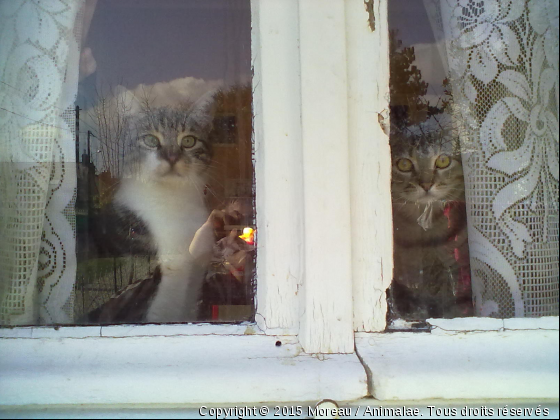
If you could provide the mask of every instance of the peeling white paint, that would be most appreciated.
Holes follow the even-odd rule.
[[[254,129],[254,146],[256,186],[257,244],[257,323],[261,329],[298,334],[299,325],[300,297],[297,290],[303,281],[303,198],[300,82],[298,44],[298,0],[284,0],[280,2],[252,1],[252,51],[254,67],[253,89]]]
[[[363,368],[356,355],[325,355],[319,360],[313,355],[303,353],[296,337],[281,337],[258,335],[230,336],[212,336],[132,337],[110,338],[106,337],[29,339],[0,339],[0,406],[42,404],[49,405],[72,404],[142,404],[229,403],[266,401],[319,400],[326,397],[344,400],[360,398],[366,395],[366,378]]]
[[[254,99],[258,242],[258,284],[256,324],[232,325],[162,325],[0,329],[0,405],[59,404],[218,404],[265,401],[286,402],[330,398],[343,401],[367,395],[367,369],[373,396],[386,400],[432,398],[558,398],[558,318],[497,320],[479,318],[430,321],[433,333],[356,334],[356,355],[352,331],[382,331],[385,327],[386,302],[385,293],[392,276],[392,238],[390,192],[390,150],[378,116],[388,109],[388,50],[387,1],[374,1],[376,29],[373,33],[367,26],[368,13],[361,1],[347,0],[252,1],[253,23]]]
[[[423,399],[534,398],[542,399],[551,398],[557,399],[559,394],[558,331],[533,330],[529,331],[479,331],[438,334],[420,333],[398,333],[380,334],[357,333],[356,348],[363,362],[372,373],[370,386],[373,397],[384,400]]]
[[[305,270],[303,303],[305,311],[302,316],[299,336],[303,347],[307,352],[336,353],[352,353],[354,349],[352,318],[352,289],[350,219],[350,194],[348,116],[348,85],[346,59],[346,41],[345,0],[306,0],[299,2],[299,21],[301,77],[301,119],[303,146],[304,228],[304,240]]]
[[[373,33],[367,24],[368,12],[361,1],[346,0],[345,7],[346,14],[347,60],[348,77],[350,160],[352,219],[352,260],[354,327],[356,331],[381,331],[385,329],[387,304],[385,293],[392,279],[393,255],[391,194],[390,190],[391,162],[389,140],[379,123],[378,113],[387,113],[389,96],[389,75],[387,1],[376,1],[373,5],[373,11],[376,17],[376,28]]]

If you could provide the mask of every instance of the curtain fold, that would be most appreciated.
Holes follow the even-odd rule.
[[[49,0],[40,2],[28,0],[2,0],[0,4],[0,325],[34,325],[72,322],[73,289],[75,280],[75,221],[74,206],[76,190],[75,136],[75,119],[74,102],[77,94],[81,27],[82,0]]]
[[[441,51],[448,68],[452,88],[454,129],[461,140],[467,204],[473,295],[478,316],[513,317],[559,315],[559,213],[558,209],[559,175],[559,132],[558,128],[559,86],[559,6],[557,0],[424,0]]]

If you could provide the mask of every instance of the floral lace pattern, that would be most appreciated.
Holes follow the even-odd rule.
[[[558,111],[559,107],[559,8],[557,0],[424,0],[435,5],[446,41],[447,57],[453,88],[455,119],[462,142],[469,217],[469,236],[474,293],[478,315],[499,317],[558,315],[559,155]],[[0,324],[12,325],[72,322],[73,289],[75,280],[75,225],[74,206],[76,186],[73,107],[78,81],[79,41],[77,24],[83,0],[5,0],[0,2],[0,238]]]
[[[74,140],[74,105],[78,82],[79,40],[79,12],[84,2],[80,0],[7,0],[0,3],[0,237],[0,325],[11,325],[65,323],[72,322],[73,289],[75,280],[75,224],[74,207],[76,183]]]
[[[559,92],[559,8],[557,0],[425,0],[428,10],[438,13],[432,20],[444,34],[453,92],[455,120],[462,143],[469,222],[469,238],[474,295],[478,315],[506,317],[558,315],[558,250],[559,135],[558,122]]]

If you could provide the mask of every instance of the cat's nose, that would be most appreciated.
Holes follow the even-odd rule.
[[[433,183],[420,183],[421,186],[427,193],[433,185]]]
[[[166,160],[171,164],[169,165],[174,165],[179,159],[179,154],[175,152],[168,152],[166,156]]]

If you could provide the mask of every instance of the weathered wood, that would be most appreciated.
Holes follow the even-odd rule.
[[[177,336],[105,337],[46,339],[0,339],[0,405],[63,404],[134,404],[231,403],[269,401],[319,400],[326,397],[344,401],[366,396],[367,384],[364,370],[356,355],[327,355],[320,357],[303,353],[295,337],[254,335],[200,335],[196,336]]]
[[[263,330],[297,334],[299,326],[300,299],[298,291],[303,281],[303,202],[301,112],[298,42],[298,0],[284,0],[280,1],[252,2],[252,49],[254,68],[253,88],[254,130],[254,149],[256,188],[257,239],[257,310],[256,321]]]
[[[382,331],[385,327],[387,305],[385,293],[392,279],[393,256],[391,194],[390,188],[391,172],[391,158],[388,138],[379,123],[379,113],[388,121],[389,75],[387,1],[375,1],[373,7],[376,20],[376,28],[373,32],[367,24],[368,13],[363,4],[350,0],[346,0],[346,30],[348,55],[347,62],[349,85],[349,95],[350,184],[352,211],[352,264],[354,311],[354,327],[356,331]]]
[[[544,330],[518,331],[448,332],[434,330],[434,333],[394,333],[388,334],[368,333],[357,333],[356,344],[358,353],[370,373],[370,388],[372,396],[380,400],[463,399],[519,398],[537,398],[541,401],[547,398],[559,398],[559,375],[558,354],[559,336],[558,331]]]
[[[350,218],[348,115],[348,85],[346,59],[346,28],[344,0],[307,0],[299,2],[300,34],[301,89],[303,160],[305,256],[304,311],[300,328],[300,340],[306,351],[328,353],[349,353],[354,351],[352,319],[352,288]]]

